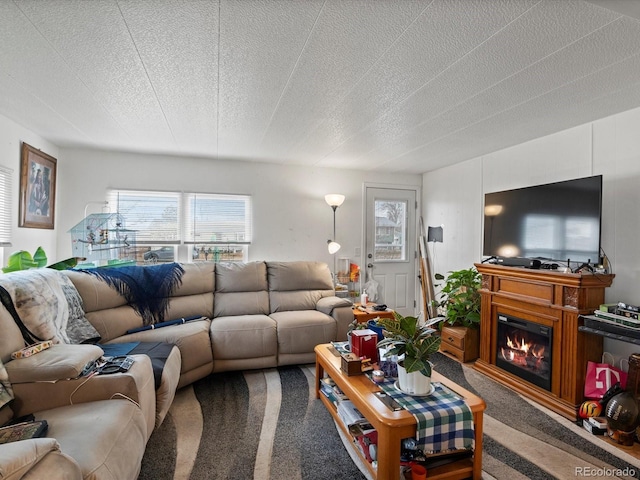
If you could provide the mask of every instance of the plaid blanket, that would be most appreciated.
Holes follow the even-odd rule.
[[[470,408],[463,399],[441,383],[431,382],[436,390],[429,396],[413,396],[402,393],[394,385],[395,378],[390,378],[379,384],[382,390],[395,399],[398,403],[416,418],[416,440],[420,448],[427,453],[435,453],[458,449],[469,449],[474,447],[474,432],[473,415]]]

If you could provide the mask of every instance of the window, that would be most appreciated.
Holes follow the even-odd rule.
[[[189,245],[191,253],[188,258],[193,261],[203,260],[216,261],[244,261],[247,257],[247,247],[251,242],[252,209],[250,196],[240,195],[145,191],[112,190],[107,193],[111,211],[115,210],[123,217],[126,229],[136,231],[137,260],[145,263],[170,262],[176,258],[174,247],[160,245]]]
[[[179,218],[181,194],[177,192],[160,192],[140,191],[110,190],[107,198],[112,213],[119,213],[124,219],[126,228],[136,232],[136,244],[180,244],[180,225]]]
[[[251,200],[250,196],[207,194],[185,194],[185,230],[184,241],[189,244],[230,245],[245,245],[251,243]]]
[[[11,215],[12,206],[11,195],[11,178],[12,170],[4,167],[0,167],[0,247],[11,246],[11,236],[12,232],[11,227]]]
[[[403,261],[407,260],[406,238],[408,225],[407,218],[407,202],[404,200],[375,200],[375,240],[374,257],[375,261]]]

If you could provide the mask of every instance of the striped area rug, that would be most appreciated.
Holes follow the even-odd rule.
[[[151,435],[138,480],[229,479],[299,479],[314,480],[367,479],[346,439],[341,437],[331,417],[319,400],[314,399],[314,365],[214,374],[180,390],[163,424]],[[487,404],[484,421],[483,479],[563,479],[586,477],[594,479],[640,478],[640,460],[590,434],[572,422],[523,398],[478,372],[438,353],[434,358],[435,369],[455,382],[484,398]]]
[[[280,480],[285,479],[365,479],[345,448],[331,416],[322,403],[315,398],[315,365],[214,374],[178,391],[170,411],[162,425],[152,434],[143,461],[139,480],[228,479]]]

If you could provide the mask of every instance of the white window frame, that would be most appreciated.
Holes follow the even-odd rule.
[[[12,176],[13,170],[2,166],[0,166],[0,247],[8,247],[12,246]]]
[[[189,245],[188,262],[198,261],[192,253],[192,250],[206,245],[210,251],[221,252],[235,250],[242,250],[242,262],[248,258],[248,247],[252,240],[252,198],[248,195],[198,193],[192,192],[146,191],[122,189],[110,189],[107,193],[107,199],[111,211],[120,214],[124,219],[126,228],[136,231],[136,244],[153,246],[170,245]],[[153,199],[166,197],[175,200],[176,210],[175,215],[175,236],[162,230],[155,239],[141,233],[140,223],[135,220],[131,221],[127,211],[123,211],[123,199],[127,196]],[[230,219],[231,225],[224,222],[218,223],[210,219],[202,219],[206,238],[198,236],[198,221],[194,205],[200,200],[207,202],[221,200],[221,213]],[[227,257],[216,254],[206,259],[213,260],[228,261]],[[146,219],[145,215],[141,215],[141,223]],[[154,212],[156,218],[159,213]],[[218,231],[218,235],[211,234]],[[128,208],[134,208],[132,204]]]

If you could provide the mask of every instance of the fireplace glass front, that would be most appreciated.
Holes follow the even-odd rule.
[[[501,368],[533,384],[550,391],[551,387],[551,361],[553,329],[549,327],[498,312],[496,365]]]

